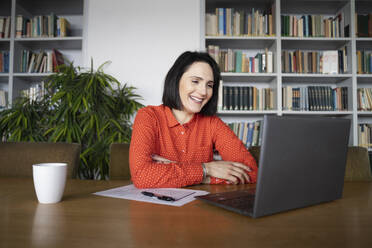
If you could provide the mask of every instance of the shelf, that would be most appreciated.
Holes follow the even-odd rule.
[[[372,74],[357,74],[357,83],[360,84],[367,84],[371,85],[372,81]]]
[[[206,3],[207,11],[212,11],[216,8],[222,7],[233,8],[249,8],[253,7],[257,9],[267,9],[267,6],[272,4],[274,0],[256,0],[252,1],[232,0],[206,0]]]
[[[40,15],[53,13],[57,15],[66,15],[67,12],[70,15],[83,15],[83,8],[84,0],[68,0],[60,1],[40,0],[36,1],[22,0],[17,0],[17,4],[21,6],[33,15]]]
[[[275,73],[240,73],[226,72],[222,72],[221,75],[224,81],[231,82],[246,82],[244,81],[251,82],[270,82],[276,78],[277,74]]]
[[[275,43],[276,39],[272,37],[262,38],[264,37],[235,37],[237,38],[230,37],[222,38],[222,36],[220,37],[206,39],[206,46],[211,45],[217,45],[221,47],[219,48],[225,49],[229,48],[234,49],[263,49],[272,47]]]
[[[282,73],[282,79],[283,83],[308,83],[329,84],[333,84],[352,78],[352,74],[314,74],[308,73],[310,74],[289,73]]]
[[[357,50],[372,50],[372,37],[367,37],[363,38],[358,38],[354,39],[356,40],[356,46]]]
[[[0,43],[5,42],[10,42],[10,38],[0,38]]]
[[[353,111],[282,111],[282,114],[287,115],[320,115],[333,116],[348,115],[352,115],[353,113]]]
[[[359,111],[356,113],[360,116],[372,116],[372,111]]]
[[[315,42],[313,41],[330,42],[338,42],[336,41],[348,42],[352,40],[351,38],[347,37],[337,37],[333,38],[325,37],[293,37],[283,36],[279,38],[282,40],[293,40],[303,42],[308,41]]]
[[[222,115],[243,115],[241,114],[248,115],[257,115],[272,114],[276,114],[279,112],[276,110],[265,110],[261,111],[257,110],[253,111],[243,110],[219,110],[217,113],[217,114]]]
[[[288,14],[305,14],[328,15],[334,15],[343,7],[350,1],[346,0],[317,0],[313,1],[305,0],[281,0],[281,14],[287,15]]]
[[[21,80],[28,81],[41,81],[45,79],[48,76],[52,75],[54,73],[15,73],[12,75],[16,78],[23,79]]]
[[[372,78],[372,73],[370,74],[357,74],[357,77],[360,78]]]
[[[372,37],[358,37],[354,39],[358,42],[371,42],[372,41]]]
[[[69,37],[37,38],[15,38],[15,42],[21,44],[26,47],[30,49],[39,49],[37,48],[50,49],[56,48],[65,49],[78,49],[78,50],[82,49],[82,44],[83,38],[80,36],[76,37]]]
[[[250,36],[246,35],[248,36],[206,36],[205,39],[208,40],[276,40],[276,37],[274,36]]]
[[[282,49],[285,50],[294,50],[292,49],[299,50],[336,50],[340,49],[345,46],[349,43],[351,43],[351,38],[333,38],[315,37],[317,38],[309,37],[302,37],[304,38],[296,37],[281,37],[282,45]]]
[[[9,73],[0,73],[0,84],[3,84],[1,85],[6,84],[7,86],[9,79]]]

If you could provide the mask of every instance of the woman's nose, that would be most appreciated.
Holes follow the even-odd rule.
[[[205,95],[207,94],[207,88],[208,86],[204,84],[199,84],[198,87],[198,93],[204,96]]]

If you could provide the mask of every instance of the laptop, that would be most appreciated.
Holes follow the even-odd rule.
[[[342,197],[348,143],[350,131],[350,120],[346,119],[330,117],[318,117],[270,116],[264,115],[262,141],[259,161],[256,188],[252,190],[244,190],[210,194],[196,197],[196,198],[211,204],[255,218],[326,202],[332,201]]]

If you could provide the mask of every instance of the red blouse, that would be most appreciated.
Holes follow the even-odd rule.
[[[221,119],[216,116],[204,116],[196,113],[190,122],[181,125],[175,118],[170,108],[163,105],[158,106],[150,106],[140,109],[137,114],[134,122],[129,157],[131,175],[134,185],[139,188],[180,187],[202,183],[203,178],[202,163],[213,161],[213,148],[217,149],[223,160],[228,161],[240,162],[250,167],[251,171],[247,172],[252,183],[256,182],[257,169],[257,165],[255,160],[242,143],[233,132]],[[170,160],[178,162],[166,164],[158,163],[150,158],[153,153]],[[211,177],[211,184],[226,184],[227,180]]]

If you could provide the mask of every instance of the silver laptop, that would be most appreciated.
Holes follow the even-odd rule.
[[[343,189],[347,150],[350,131],[350,120],[346,119],[329,117],[302,117],[264,116],[262,140],[258,170],[257,184],[255,190],[245,190],[211,194],[196,197],[208,203],[255,218],[280,212],[335,200],[341,198]]]

